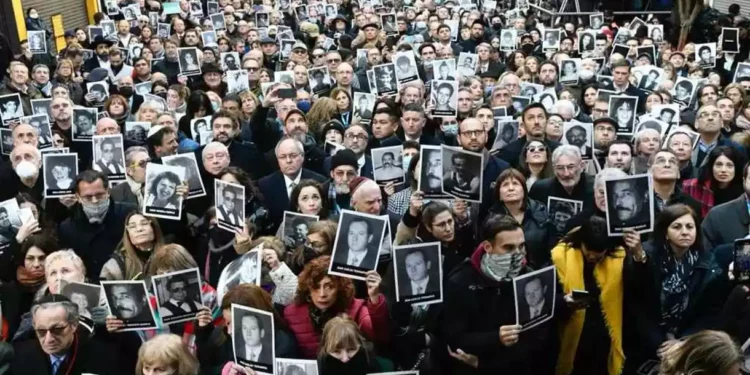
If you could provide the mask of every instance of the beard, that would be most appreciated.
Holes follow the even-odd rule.
[[[347,183],[344,183],[340,184],[336,183],[334,184],[334,188],[335,190],[337,195],[347,195],[351,192]]]

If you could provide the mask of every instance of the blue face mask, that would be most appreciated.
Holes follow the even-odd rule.
[[[412,159],[412,156],[410,155],[405,155],[403,156],[402,157],[402,168],[404,169],[408,169],[409,166]]]
[[[457,135],[458,131],[458,124],[446,124],[448,125],[443,125],[443,133],[448,136],[453,136]]]
[[[490,97],[492,93],[494,86],[489,86],[484,88],[484,93],[485,97]]]
[[[297,104],[298,109],[305,113],[306,113],[310,110],[311,106],[311,102],[307,100],[300,100],[302,101],[298,101]]]
[[[212,102],[212,107],[215,112],[219,110],[221,105],[220,103]]]

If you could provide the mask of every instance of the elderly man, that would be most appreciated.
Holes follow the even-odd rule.
[[[594,205],[585,208],[580,212],[576,214],[565,223],[564,234],[576,227],[581,226],[586,219],[594,215],[604,218],[606,209],[606,200],[604,183],[608,180],[619,179],[629,176],[619,168],[603,168],[594,178],[593,192],[594,198]]]
[[[537,181],[532,187],[529,193],[529,197],[536,200],[546,202],[549,196],[579,201],[583,202],[584,210],[593,204],[593,182],[591,178],[584,173],[584,164],[581,158],[580,150],[578,147],[570,145],[562,145],[555,150],[552,155],[552,164],[555,176]]]
[[[38,147],[38,134],[37,129],[30,125],[26,124],[19,124],[14,127],[12,131],[12,135],[13,143],[14,147],[21,144],[26,144],[30,145],[34,147]]]
[[[0,96],[5,95],[19,94],[24,114],[29,115],[33,113],[31,106],[31,99],[43,99],[44,97],[40,91],[36,89],[33,85],[29,84],[29,68],[21,62],[11,62],[9,69],[9,79],[7,79],[5,84],[0,89]]]
[[[116,121],[109,117],[105,117],[97,121],[95,132],[96,135],[112,135],[121,134],[120,126],[118,125]]]
[[[304,151],[304,146],[298,141],[290,137],[286,137],[277,143],[275,152],[279,167],[279,171],[262,178],[258,182],[258,186],[266,201],[270,215],[270,219],[274,224],[274,231],[282,221],[284,210],[288,209],[291,195],[294,188],[303,179],[312,179],[322,183],[326,181],[325,177],[309,170],[303,169]]]
[[[679,203],[685,204],[691,207],[696,214],[700,217],[701,207],[700,203],[690,196],[684,193],[677,184],[680,178],[680,174],[678,157],[671,150],[661,150],[651,155],[649,159],[649,171],[653,176],[654,210],[656,215],[660,212],[668,205]]]
[[[37,340],[30,340],[20,341],[14,345],[15,356],[11,366],[11,373],[20,375],[105,373],[112,374],[126,374],[118,363],[120,358],[114,349],[107,344],[80,332],[78,321],[79,317],[78,306],[64,296],[57,294],[44,295],[30,308]]]
[[[109,183],[106,175],[92,170],[87,170],[80,173],[75,179],[75,192],[79,205],[73,207],[73,214],[59,225],[58,232],[61,248],[72,248],[83,260],[88,272],[88,279],[94,282],[98,281],[101,270],[105,262],[109,260],[112,253],[120,242],[124,228],[126,216],[137,207],[124,203],[117,203],[110,199]]]
[[[327,189],[330,208],[330,216],[338,216],[342,209],[350,209],[351,194],[350,193],[349,185],[352,180],[359,176],[359,166],[357,162],[357,158],[353,151],[346,149],[342,149],[332,156],[330,161],[331,167],[330,173],[331,180],[329,180]]]
[[[358,168],[358,175],[372,179],[373,179],[373,166],[371,158],[366,152],[369,136],[367,129],[363,126],[358,124],[354,124],[345,130],[343,143],[344,147],[352,151],[357,158]],[[327,157],[324,163],[324,169],[330,173],[331,168],[331,157]]]

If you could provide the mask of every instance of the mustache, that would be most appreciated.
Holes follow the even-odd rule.
[[[632,212],[632,210],[633,209],[629,208],[619,205],[618,205],[614,208],[618,211],[625,211]]]

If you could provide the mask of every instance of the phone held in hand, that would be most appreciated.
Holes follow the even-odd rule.
[[[574,289],[573,291],[572,289],[572,298],[575,300],[587,300],[590,296],[588,291],[584,290],[578,290]]]

